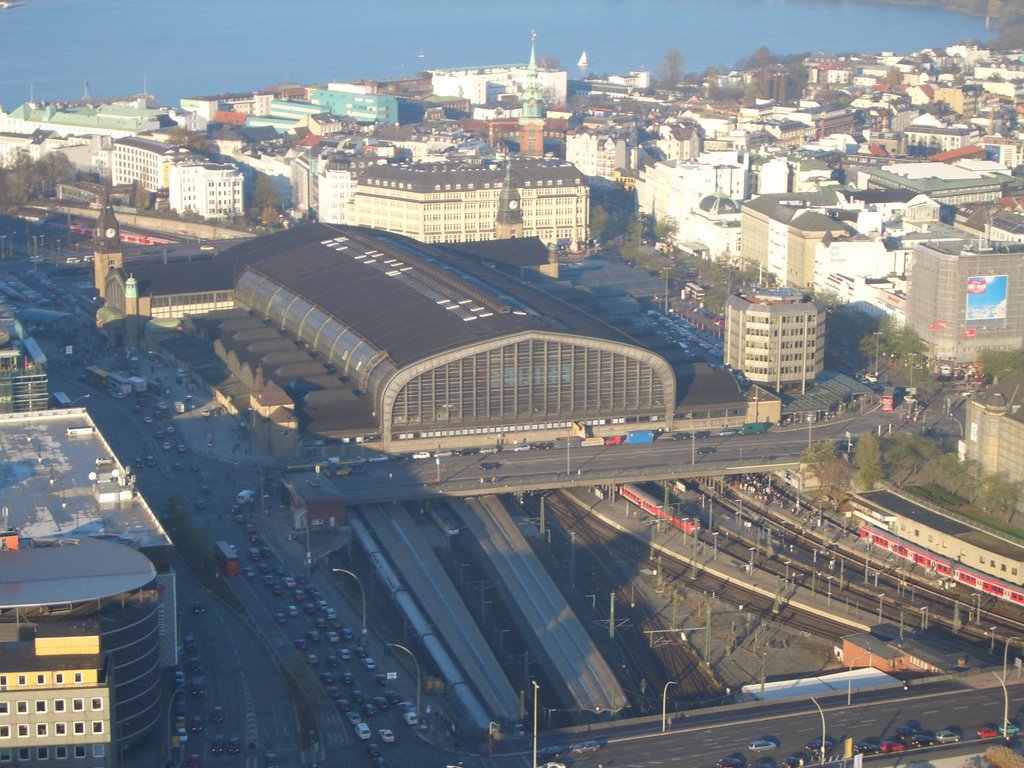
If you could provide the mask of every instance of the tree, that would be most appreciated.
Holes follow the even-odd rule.
[[[267,209],[279,210],[281,205],[281,196],[272,179],[265,174],[257,172],[252,194],[250,218],[264,220],[268,217]]]
[[[1007,351],[985,350],[980,353],[979,362],[984,372],[995,379],[999,379],[1009,374],[1013,374],[1024,379],[1024,351]]]
[[[841,458],[836,441],[829,440],[811,446],[804,451],[801,456],[801,461],[817,479],[821,488],[831,500],[838,505],[840,499],[844,498],[849,489],[849,482],[852,477],[852,469],[847,461]]]
[[[210,151],[206,135],[202,133],[188,130],[179,126],[168,130],[166,136],[166,142],[172,146],[183,147],[195,152],[202,154],[206,154]]]
[[[600,239],[604,239],[610,223],[610,216],[607,210],[601,205],[593,205],[590,212],[590,233],[592,238]]]
[[[676,87],[685,77],[685,59],[679,50],[671,47],[666,53],[655,71],[655,84],[659,87],[669,89]]]
[[[661,241],[667,240],[673,238],[676,234],[678,230],[678,223],[673,217],[667,216],[661,216],[653,223],[653,234],[656,240]]]
[[[866,490],[872,490],[884,476],[881,445],[875,434],[870,432],[860,436],[854,453],[860,487]]]
[[[1006,517],[1011,524],[1020,504],[1022,487],[1021,482],[1010,480],[1003,472],[986,475],[982,482],[978,500],[985,512]]]
[[[887,477],[893,478],[897,475],[903,475],[902,480],[896,480],[898,485],[904,485],[938,455],[938,448],[930,441],[918,435],[901,431],[893,439],[887,442],[883,454],[883,463]]]

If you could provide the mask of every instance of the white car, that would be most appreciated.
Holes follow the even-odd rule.
[[[362,659],[362,663],[365,669],[370,670],[375,669],[377,665],[373,657],[367,656]]]
[[[595,740],[588,740],[573,744],[570,751],[574,754],[584,754],[598,751],[601,747],[601,743]]]
[[[391,730],[387,728],[379,729],[379,736],[382,742],[386,744],[391,744],[395,743],[395,738],[394,734]]]

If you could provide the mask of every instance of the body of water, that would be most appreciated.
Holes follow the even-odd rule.
[[[284,81],[315,82],[398,76],[429,68],[526,62],[532,29],[537,31],[537,56],[557,58],[574,78],[580,53],[586,50],[592,73],[624,74],[630,70],[656,70],[666,51],[675,47],[685,56],[687,72],[715,65],[729,68],[763,45],[778,54],[812,51],[853,52],[908,51],[986,37],[983,20],[926,8],[850,2],[811,2],[802,0],[521,0],[513,3],[484,0],[395,0],[381,5],[348,0],[29,0],[26,5],[0,10],[0,105],[9,110],[33,96],[38,100],[78,99],[84,94],[86,80],[92,97],[140,93],[144,86],[164,104],[176,104],[180,97],[259,88]]]

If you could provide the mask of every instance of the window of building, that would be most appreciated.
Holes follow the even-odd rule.
[[[62,722],[58,722],[54,724],[55,731],[55,735],[61,736],[66,735],[67,731],[66,727],[66,723]]]
[[[19,748],[18,753],[18,757],[19,761],[29,761],[30,759],[31,750],[28,748]]]
[[[36,677],[36,684],[39,685],[44,685],[45,683],[45,675],[43,674],[37,674]]]
[[[6,739],[10,738],[10,725],[0,725],[0,738]]]
[[[83,745],[74,745],[74,758],[86,758],[86,747]]]
[[[18,724],[18,737],[29,737],[29,731],[28,724]]]
[[[23,686],[27,685],[27,676],[25,675],[19,675],[18,678],[18,684],[19,686]]]
[[[48,735],[48,723],[36,723],[37,736],[43,736],[43,737]]]
[[[54,755],[56,759],[67,759],[68,755],[68,750],[66,746],[57,746],[54,750]]]
[[[104,731],[104,723],[102,720],[98,720],[92,722],[92,734],[102,734]]]
[[[77,735],[84,735],[85,731],[85,723],[82,721],[76,721],[73,725],[73,733]]]
[[[83,681],[83,673],[81,672],[75,672],[74,675],[74,682],[77,683],[82,683]]]
[[[0,715],[5,715],[9,714],[9,702],[4,701],[0,703]]]
[[[20,714],[27,713],[28,709],[27,702],[25,701],[18,701],[16,704],[16,711]]]
[[[0,763],[9,763],[12,759],[12,754],[11,750],[4,749],[0,749]]]
[[[94,697],[91,701],[91,709],[94,711],[98,711],[103,709],[103,702],[102,698],[98,697]]]
[[[54,712],[61,712],[65,711],[65,700],[61,699],[58,699],[53,701],[54,707]]]
[[[72,707],[73,711],[84,711],[84,699],[77,698],[72,700]]]
[[[36,713],[45,713],[47,710],[47,704],[46,700],[38,700],[35,702],[36,706]]]
[[[0,688],[5,688],[8,684],[7,675],[0,675]]]
[[[96,744],[92,746],[92,754],[94,758],[100,758],[104,757],[105,753],[105,745],[101,744]]]
[[[37,747],[37,760],[49,760],[49,747]]]
[[[64,682],[64,677],[63,673],[55,673],[55,684],[63,684]]]

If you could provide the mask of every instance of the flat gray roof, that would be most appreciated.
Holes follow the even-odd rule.
[[[139,549],[170,546],[170,540],[148,505],[138,492],[111,482],[114,469],[123,478],[124,470],[84,408],[0,416],[0,492],[9,514],[9,525],[25,538],[104,536],[116,537]],[[68,436],[68,427],[92,427],[92,433],[74,437]],[[97,459],[104,460],[103,466],[98,468]],[[95,480],[89,478],[90,473],[96,473]]]
[[[74,603],[108,597],[143,587],[155,578],[155,568],[149,559],[131,547],[117,541],[87,537],[76,539],[56,539],[45,542],[35,542],[33,546],[17,550],[0,552],[0,609]]]

